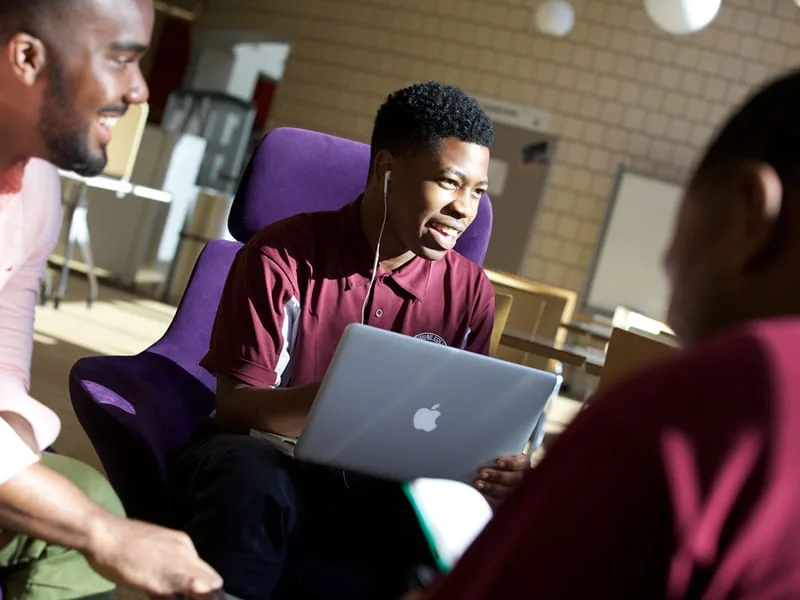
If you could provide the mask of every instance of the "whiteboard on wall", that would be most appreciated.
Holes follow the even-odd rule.
[[[682,194],[682,187],[676,184],[637,174],[620,168],[610,203],[605,224],[601,233],[593,266],[588,276],[583,301],[586,311],[610,314],[620,305],[659,320],[666,320],[669,298],[669,284],[663,269],[663,257],[670,243]]]

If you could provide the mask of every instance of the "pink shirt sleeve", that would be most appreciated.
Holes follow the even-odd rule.
[[[53,443],[60,429],[60,422],[54,412],[28,395],[33,344],[34,319],[40,281],[43,276],[47,258],[58,242],[61,220],[60,183],[57,169],[42,161],[32,160],[26,170],[21,201],[8,210],[22,210],[24,259],[20,267],[13,273],[0,290],[0,411],[16,412],[31,424],[40,451]],[[38,456],[21,440],[5,421],[0,419],[0,484],[38,460]],[[3,240],[18,240],[20,236],[6,235],[0,227],[0,254],[15,255],[19,249],[3,247]],[[14,219],[7,219],[3,222],[9,227],[20,222]]]

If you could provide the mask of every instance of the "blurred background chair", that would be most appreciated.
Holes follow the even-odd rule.
[[[495,313],[493,326],[490,343],[490,356],[495,357],[499,346],[502,335],[509,317],[510,312],[513,304],[513,298],[511,295],[495,292]]]
[[[507,327],[515,332],[536,337],[547,343],[563,344],[566,338],[561,323],[571,321],[577,302],[577,294],[573,291],[546,285],[517,275],[486,269],[486,273],[493,285],[495,292],[509,295],[514,298],[514,304],[507,322]],[[544,370],[560,373],[562,369],[556,361],[533,355],[501,345],[497,350],[498,358]]]
[[[67,240],[64,261],[61,267],[57,289],[54,296],[52,292],[53,284],[52,273],[48,268],[40,295],[40,303],[45,304],[52,296],[54,305],[57,309],[65,294],[69,278],[70,267],[76,244],[79,249],[85,266],[90,288],[87,302],[90,307],[97,298],[98,286],[95,270],[88,224],[88,206],[87,185],[96,185],[110,189],[115,189],[117,182],[129,183],[138,154],[149,112],[149,104],[129,105],[126,114],[118,120],[112,132],[112,139],[106,148],[107,164],[102,174],[105,179],[106,186],[100,185],[104,178],[88,183],[84,178],[74,174],[62,172],[62,191]]]
[[[672,337],[634,329],[630,330],[615,327],[612,331],[598,385],[597,392],[607,388],[611,385],[659,362],[674,356],[680,348],[676,340]]]

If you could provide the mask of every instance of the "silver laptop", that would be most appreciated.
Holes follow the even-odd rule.
[[[252,434],[268,440],[296,459],[400,481],[422,478],[444,478],[469,483],[475,479],[479,467],[493,463],[498,456],[522,453],[549,398],[555,390],[559,379],[554,374],[361,324],[351,324],[344,332],[311,410],[302,436],[298,439],[257,432]]]

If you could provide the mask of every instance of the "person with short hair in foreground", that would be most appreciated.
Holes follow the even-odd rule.
[[[508,600],[536,598],[760,600],[800,598],[800,334],[800,110],[800,73],[794,71],[761,89],[733,114],[705,153],[688,185],[665,264],[673,288],[668,322],[689,349],[608,389],[580,414],[503,506],[449,574],[427,591],[408,596],[428,600]]]

